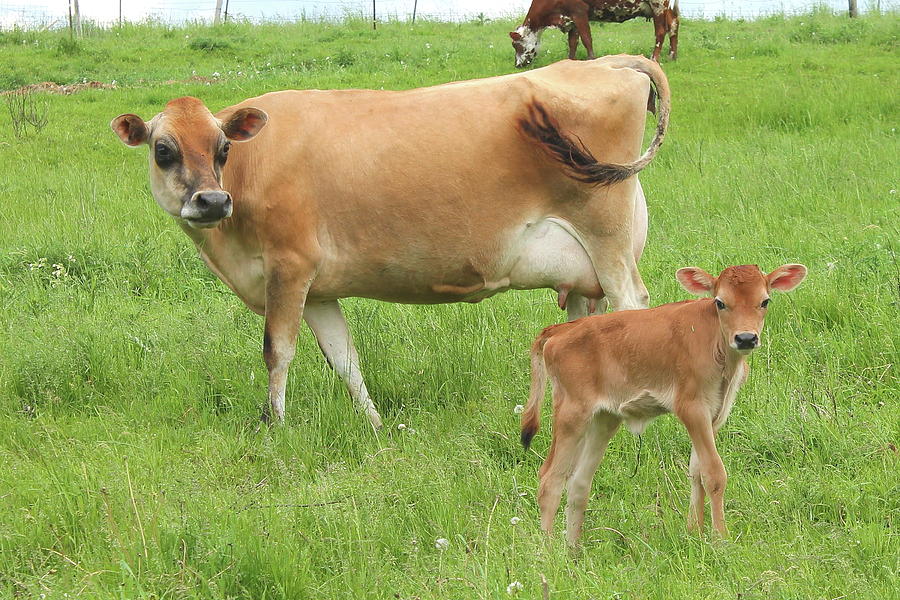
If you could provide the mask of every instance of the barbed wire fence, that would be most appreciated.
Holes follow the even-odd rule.
[[[460,22],[474,19],[523,18],[530,2],[523,0],[489,3],[463,0],[220,0],[119,0],[117,12],[114,2],[106,2],[102,11],[96,2],[85,1],[80,11],[81,20],[103,27],[114,26],[123,22],[138,22],[150,20],[171,24],[190,22],[214,22],[217,4],[221,5],[221,21],[237,20],[258,23],[276,23],[306,21],[326,21],[337,22],[350,18],[366,19],[375,22],[405,21],[424,20]],[[678,0],[682,17],[697,19],[751,19],[775,15],[805,14],[818,9],[829,10],[837,14],[848,13],[848,0]],[[68,8],[71,0],[32,2],[25,0],[0,0],[0,29],[60,28],[70,26]],[[900,10],[900,0],[862,0],[861,12],[887,12]]]

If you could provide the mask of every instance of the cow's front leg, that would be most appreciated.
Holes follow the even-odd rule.
[[[367,415],[373,427],[377,429],[382,425],[381,419],[368,393],[359,365],[359,359],[345,319],[337,301],[328,302],[310,302],[306,305],[303,316],[316,338],[320,348],[327,361],[342,379],[356,406]]]
[[[266,303],[263,353],[269,376],[268,391],[268,402],[263,410],[262,419],[266,422],[278,421],[283,423],[285,408],[285,393],[288,369],[295,353],[296,341],[307,293],[314,277],[314,265],[290,263],[280,265],[266,274]]]
[[[568,58],[572,60],[576,59],[576,54],[579,34],[576,28],[569,26],[571,27],[568,32],[568,45],[569,49]]]
[[[586,11],[584,12],[573,16],[577,31],[584,46],[585,46],[587,53],[587,58],[591,60],[595,58],[592,44],[592,40],[589,19]]]

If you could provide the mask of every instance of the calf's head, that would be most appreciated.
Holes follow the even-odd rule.
[[[787,292],[793,289],[805,278],[807,271],[805,266],[798,264],[782,265],[767,275],[754,265],[735,266],[726,268],[718,277],[714,277],[702,269],[695,267],[688,267],[677,270],[676,278],[687,291],[697,295],[713,295],[720,328],[726,344],[736,351],[747,354],[758,347],[772,290]]]
[[[150,146],[149,166],[151,191],[158,204],[169,214],[195,228],[215,227],[232,213],[232,199],[230,193],[221,187],[222,171],[226,163],[231,143],[251,140],[267,123],[267,114],[256,108],[240,108],[218,120],[197,98],[185,97],[170,101],[163,111],[148,122],[133,114],[122,114],[111,121],[110,126],[123,142],[131,147],[146,144]]]
[[[540,47],[540,36],[538,32],[533,31],[526,25],[522,25],[514,31],[509,33],[516,54],[515,63],[517,68],[525,67],[533,61]]]

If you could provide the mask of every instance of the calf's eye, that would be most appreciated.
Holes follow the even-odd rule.
[[[231,146],[231,142],[226,142],[222,147],[219,153],[218,159],[222,165],[227,161],[229,151]]]
[[[760,306],[761,308],[765,309],[769,305],[770,299],[766,299],[764,300],[763,300]]]
[[[715,304],[718,310],[724,310],[726,306],[724,302],[718,298],[715,298]]]

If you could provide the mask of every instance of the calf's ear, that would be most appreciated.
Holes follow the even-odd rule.
[[[801,264],[788,264],[777,268],[767,275],[767,279],[769,287],[778,291],[787,292],[792,290],[798,286],[807,275],[807,268]]]
[[[713,293],[715,284],[715,278],[701,268],[695,267],[686,267],[679,269],[676,273],[676,278],[685,290],[695,295],[705,295]]]
[[[222,123],[222,129],[228,139],[235,141],[246,141],[254,137],[266,124],[268,120],[268,115],[262,110],[250,107],[246,107],[237,110],[229,116],[224,119]]]
[[[137,146],[148,141],[149,135],[149,129],[144,121],[136,115],[132,114],[123,114],[113,119],[110,124],[111,129],[116,133],[123,143],[130,146]]]
[[[513,32],[509,32],[509,34],[510,38],[514,41],[518,41],[522,39],[522,35],[515,31],[511,31]]]

